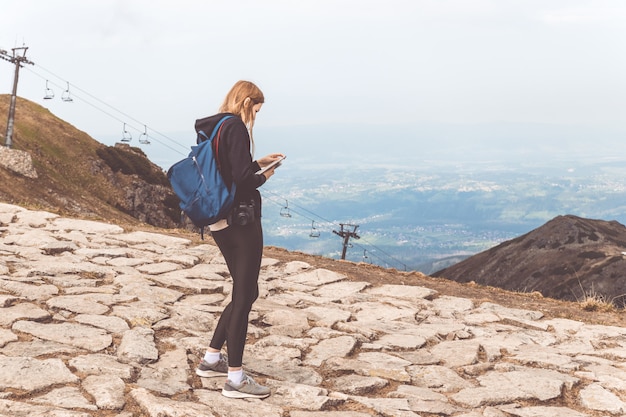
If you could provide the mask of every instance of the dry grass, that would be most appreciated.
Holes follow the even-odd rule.
[[[606,299],[602,294],[593,292],[585,294],[582,300],[577,301],[584,311],[594,312],[598,311],[603,312],[613,312],[617,310],[616,306],[611,301]]]

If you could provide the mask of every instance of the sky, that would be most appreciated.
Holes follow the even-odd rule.
[[[10,52],[12,48],[28,46],[27,56],[34,64],[21,68],[18,95],[42,105],[61,118],[103,142],[121,139],[124,126],[133,135],[133,146],[143,131],[147,131],[152,144],[144,146],[148,155],[165,163],[182,158],[195,138],[192,125],[196,119],[215,113],[228,90],[239,78],[253,81],[264,91],[266,102],[258,117],[255,132],[258,144],[269,143],[285,153],[303,153],[322,135],[333,140],[332,126],[342,125],[342,135],[353,127],[355,143],[380,139],[361,133],[368,130],[379,132],[400,126],[453,126],[463,140],[463,127],[490,126],[545,126],[588,132],[590,146],[597,146],[599,137],[610,134],[615,138],[626,135],[626,3],[622,0],[289,0],[180,0],[176,2],[157,0],[1,0],[0,49]],[[10,94],[13,82],[14,66],[0,59],[0,94]],[[383,140],[396,149],[421,139],[401,132]],[[56,95],[53,100],[43,100],[47,83]],[[480,145],[481,135],[472,134],[468,139]],[[72,103],[60,99],[68,88]]]

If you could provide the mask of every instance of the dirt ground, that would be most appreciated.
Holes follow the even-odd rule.
[[[562,318],[603,325],[626,326],[626,318],[624,310],[604,311],[586,311],[580,303],[564,301],[546,298],[537,293],[519,293],[507,291],[497,288],[468,283],[461,284],[451,280],[427,276],[419,272],[407,272],[384,268],[366,263],[356,263],[310,255],[300,252],[291,252],[281,248],[267,246],[264,251],[264,256],[277,259],[284,262],[295,261],[304,261],[317,268],[323,268],[344,274],[351,280],[368,282],[374,285],[392,284],[401,285],[420,286],[435,290],[441,295],[453,296],[471,299],[478,305],[483,302],[490,302],[504,306],[514,308],[541,311],[547,318]]]

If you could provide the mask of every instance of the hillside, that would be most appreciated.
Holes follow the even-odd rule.
[[[587,219],[568,215],[556,217],[542,226],[524,235],[501,244],[433,274],[433,276],[443,277],[460,282],[472,282],[519,292],[540,292],[543,296],[564,300],[579,301],[589,297],[595,297],[623,308],[626,300],[626,227],[618,222]]]
[[[145,223],[161,227],[175,227],[180,218],[177,200],[161,168],[149,161],[141,149],[120,144],[114,147],[104,145],[54,115],[42,106],[18,97],[16,108],[12,149],[29,152],[38,178],[29,178],[0,167],[0,201],[86,218],[114,220],[131,224]],[[3,146],[10,95],[0,95],[0,138]]]

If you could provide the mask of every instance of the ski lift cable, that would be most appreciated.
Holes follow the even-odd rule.
[[[406,272],[407,266],[401,261],[397,259],[382,249],[370,242],[361,236],[360,242],[365,243],[372,248],[375,249],[387,257],[394,262],[401,265]],[[292,206],[295,206],[304,211],[320,219],[324,220],[325,223],[332,225],[331,230],[340,226],[333,222],[325,219],[317,214],[293,203],[292,200]],[[290,211],[313,222],[315,220],[290,207]],[[264,187],[263,191],[269,193],[283,201],[287,200],[276,193]],[[264,198],[284,208],[283,204],[266,196]],[[374,255],[370,249],[369,253],[378,258],[381,262],[388,263],[388,261],[375,254]],[[365,250],[365,249],[362,245],[355,242],[353,245],[358,246]]]
[[[80,91],[84,94],[106,106],[127,118],[137,123],[144,125],[144,123],[136,119],[115,107],[94,96],[88,92],[73,84],[72,85],[74,88]],[[183,145],[178,142],[159,132],[153,129],[149,129],[153,132],[178,145],[179,145],[187,150],[187,146]],[[60,77],[49,70],[45,68],[40,65],[36,65],[45,71],[60,79]],[[183,154],[187,156],[187,153]]]
[[[292,205],[303,211],[307,212],[307,213],[316,217],[326,223],[333,223],[333,221],[326,219],[325,219],[317,214],[303,207],[293,203],[293,201],[292,200]],[[265,192],[272,194],[274,196],[283,200],[288,200],[274,192],[266,187],[265,186],[262,190]],[[291,208],[290,206],[290,210],[294,210]],[[309,220],[313,220],[311,219],[309,218]],[[302,216],[305,217],[307,216]]]
[[[371,246],[386,255],[387,259],[387,260],[377,255],[374,251],[370,250],[367,252],[369,257],[375,257],[381,261],[382,263],[389,264],[388,259],[389,259],[400,265],[402,265],[402,269],[407,272],[407,265],[392,256],[379,248],[368,243]],[[368,250],[364,246],[359,243],[353,242],[352,241],[352,245],[353,245],[360,248],[364,250]]]
[[[295,204],[292,203],[290,204],[299,208],[295,209],[290,206],[289,209],[290,212],[298,215],[310,221],[315,222],[320,225],[326,229],[326,226],[331,225],[327,230],[332,231],[332,229],[340,227],[340,225],[332,221],[327,220],[313,212]],[[285,208],[285,204],[276,200],[271,197],[266,195],[267,192],[271,193],[273,197],[275,197],[283,201],[289,201],[274,192],[264,187],[262,190],[265,199],[281,207],[281,208]],[[300,210],[304,211],[322,220],[322,222],[316,220],[300,212]]]
[[[361,236],[360,242],[362,242],[366,243],[373,248],[382,253],[390,259],[398,263],[404,267],[402,268],[406,271],[407,267],[404,263],[382,249],[376,246]],[[354,242],[353,244],[360,247],[365,250],[366,248],[362,245],[359,243]],[[372,254],[372,250],[368,253]]]
[[[285,202],[286,200],[285,199],[281,199],[284,202],[281,202],[278,201],[269,196],[265,195],[264,199],[273,203],[282,208],[280,209],[285,208],[284,200]],[[289,208],[290,212],[292,212],[311,221],[315,221],[314,220],[303,214],[298,212],[298,211],[291,208]],[[268,190],[264,190],[262,191],[266,191]]]
[[[74,89],[79,91],[85,95],[111,109],[125,117],[126,120],[130,120],[141,125],[145,125],[145,123],[139,121],[131,116],[109,104],[87,92],[74,84],[70,84]],[[188,151],[188,146],[181,143],[154,129],[148,128],[151,132],[162,137],[168,141],[171,142]],[[81,100],[82,101],[96,109],[120,122],[124,121],[107,111],[97,106],[82,97]],[[157,139],[152,134],[151,138],[156,142],[176,152],[181,155],[186,156],[188,152],[184,153],[172,147]],[[36,65],[40,68],[61,80],[65,81],[59,76],[39,65]],[[46,78],[29,68],[28,68],[30,72],[44,79]],[[140,133],[142,129],[136,127],[129,124],[127,124]],[[55,86],[60,86],[54,83],[53,83]]]
[[[302,213],[297,210],[294,210],[290,208],[290,212],[306,219],[317,224],[318,225],[314,228],[319,232],[320,229],[324,231],[332,232],[332,230],[337,227],[331,222],[327,222],[325,225],[313,219]],[[284,204],[272,198],[265,195],[263,200],[271,202],[284,209]]]
[[[121,123],[126,123],[126,125],[139,132],[145,129],[138,128],[126,122],[122,119],[116,116],[110,112],[96,105],[85,99],[79,95],[73,93],[72,97],[77,99]],[[179,150],[172,147],[156,138],[152,135],[152,139],[156,142],[169,149],[181,155],[185,156],[188,154],[184,153]],[[178,145],[183,146],[183,145],[175,141],[163,134],[153,129],[148,129],[151,131],[161,136]],[[137,120],[131,117],[109,105],[106,106],[113,109],[119,113],[126,116],[133,121],[137,122]],[[94,98],[97,101],[101,102],[102,101],[92,96],[88,93],[84,93],[87,95]],[[46,79],[34,71],[30,71],[36,75],[44,79]],[[55,86],[62,88],[63,87],[53,82],[50,82]],[[77,87],[72,84],[75,89],[83,92],[83,90]]]

